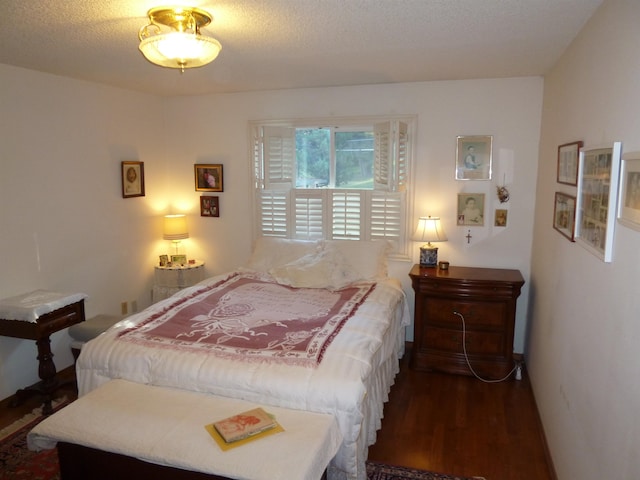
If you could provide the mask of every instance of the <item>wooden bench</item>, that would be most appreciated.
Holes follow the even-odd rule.
[[[36,450],[58,448],[62,478],[69,479],[155,478],[188,479],[226,479],[271,480],[277,478],[308,480],[324,478],[327,466],[341,445],[342,438],[335,419],[332,415],[292,410],[206,394],[134,383],[123,380],[111,380],[41,422],[28,435],[29,449]],[[260,405],[275,417],[285,431],[260,438],[224,452],[205,429],[205,425],[250,409]]]

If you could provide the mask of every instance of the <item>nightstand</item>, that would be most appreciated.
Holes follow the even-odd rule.
[[[415,293],[414,339],[410,367],[419,370],[433,370],[456,374],[472,375],[465,357],[463,345],[463,322],[465,326],[465,345],[468,358],[475,372],[485,378],[497,379],[508,375],[513,367],[513,342],[516,305],[524,280],[519,270],[463,267],[450,266],[448,271],[433,267],[427,268],[415,265],[409,273]]]
[[[165,299],[182,289],[196,284],[204,279],[204,261],[195,261],[195,263],[182,266],[155,266],[154,285],[152,291],[152,304]]]

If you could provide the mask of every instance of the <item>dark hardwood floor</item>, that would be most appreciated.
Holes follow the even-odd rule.
[[[369,459],[404,466],[463,476],[477,476],[492,480],[555,480],[555,475],[548,462],[546,444],[543,439],[537,409],[525,370],[521,381],[512,380],[500,383],[485,383],[473,377],[427,372],[420,372],[408,369],[409,349],[401,362],[401,370],[385,407],[382,428],[378,433],[376,444],[369,448]]]
[[[528,379],[525,371],[522,380],[491,384],[484,383],[472,377],[413,371],[408,368],[409,351],[407,351],[386,405],[382,427],[377,436],[377,442],[369,450],[369,459],[392,464],[463,476],[479,476],[491,480],[556,480],[547,461],[546,450],[540,428],[537,411]],[[8,408],[8,398],[0,402],[0,430],[39,406],[39,398],[32,397],[19,407]],[[66,386],[57,393],[72,399],[77,395],[75,389]],[[60,372],[64,378],[73,378],[73,367]]]

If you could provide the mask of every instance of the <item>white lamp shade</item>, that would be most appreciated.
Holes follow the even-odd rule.
[[[164,219],[163,239],[167,240],[179,240],[189,238],[187,226],[186,216],[182,214],[175,215],[166,215]]]
[[[412,238],[414,241],[427,242],[439,242],[448,240],[445,234],[439,217],[434,217],[428,216],[426,217],[420,217],[416,230]]]
[[[203,66],[213,61],[218,55],[222,47],[216,39],[199,34],[194,34],[179,32],[172,32],[164,34],[159,34],[143,39],[138,48],[150,62],[162,66],[172,68],[190,68]]]

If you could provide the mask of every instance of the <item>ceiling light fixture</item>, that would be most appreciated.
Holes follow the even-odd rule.
[[[139,48],[146,59],[159,66],[180,69],[182,73],[187,68],[200,67],[213,61],[218,55],[222,47],[216,39],[201,34],[200,28],[211,23],[212,17],[209,13],[194,7],[159,7],[148,10],[149,24],[141,28],[138,35],[140,40]],[[168,31],[162,28],[169,27]]]

